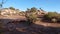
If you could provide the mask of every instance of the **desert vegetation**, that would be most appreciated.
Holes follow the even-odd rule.
[[[52,0],[50,1],[50,0],[48,0],[48,2],[46,2],[45,0],[42,1],[42,0],[36,0],[36,1],[35,0],[25,0],[25,1],[23,0],[23,3],[21,5],[19,5],[20,4],[20,1],[22,2],[22,0],[9,0],[9,1],[8,0],[0,0],[0,34],[60,34],[60,13],[57,13],[56,11],[54,12],[54,11],[52,11],[50,12],[50,11],[47,11],[48,9],[50,10],[51,9],[53,10],[54,7],[57,10],[57,7],[60,8],[60,7],[58,7],[59,6],[59,2],[57,2],[58,0],[57,1],[55,0],[55,1],[53,1]],[[25,10],[24,10],[25,7],[30,7]],[[47,10],[45,12],[44,7],[47,8]],[[8,1],[8,4],[5,5],[5,3]],[[4,4],[5,8],[3,7]],[[40,3],[43,3],[40,5]],[[9,4],[12,4],[9,6]],[[20,10],[22,8],[23,10]],[[55,4],[53,2],[55,2]],[[15,6],[13,7],[13,5]],[[40,9],[39,7],[41,7]],[[58,9],[59,11],[60,9]],[[32,3],[30,4],[30,3]],[[45,5],[45,4],[47,4]],[[6,5],[8,5],[6,6]],[[31,7],[31,6],[33,6]],[[34,6],[36,6],[34,7]],[[36,8],[36,7],[38,7]],[[26,3],[26,4],[25,4]],[[57,5],[58,4],[58,5]],[[49,5],[49,6],[48,6]],[[8,7],[7,7],[8,6]],[[55,7],[54,6],[55,6]],[[7,7],[7,8],[6,8]],[[49,7],[49,8],[48,7]],[[51,8],[50,7],[51,7]],[[55,7],[56,7],[56,8]],[[19,8],[19,9],[18,9]],[[43,9],[42,9],[43,8]],[[49,9],[50,8],[50,9]]]
[[[48,14],[44,15],[44,19],[46,19],[48,21],[56,23],[60,22],[60,20],[59,22],[60,18],[59,15],[60,17],[59,13],[55,12],[48,12]]]
[[[37,9],[38,8],[32,7],[32,8],[27,8],[27,10],[26,11],[21,11],[19,12],[19,9],[16,9],[12,7],[9,7],[9,8],[4,8],[4,9],[10,9],[10,10],[13,10],[16,11],[18,13],[14,14],[12,13],[12,16],[11,16],[11,13],[9,15],[6,13],[9,16],[4,16],[5,14],[2,15],[0,14],[1,17],[0,18],[2,18],[2,17],[8,17],[13,19],[5,19],[6,20],[8,21],[7,23],[4,24],[3,22],[1,25],[0,25],[1,27],[0,27],[0,33],[4,34],[4,33],[7,33],[8,30],[8,33],[12,34],[12,33],[15,34],[16,33],[16,34],[18,33],[18,34],[25,33],[27,34],[30,33],[30,34],[45,34],[48,33],[49,34],[49,33],[52,33],[55,34],[55,32],[58,32],[59,33],[59,30],[58,30],[59,28],[53,28],[53,27],[44,27],[43,25],[38,25],[38,24],[35,24],[36,21],[38,23],[38,20],[40,23],[59,23],[60,22],[60,13],[57,13],[57,12],[47,12],[40,8],[40,9]],[[4,19],[2,20],[2,19],[0,19],[0,22],[5,20]],[[14,21],[13,18],[18,18],[18,19],[15,19]],[[24,19],[21,19],[21,18],[26,17]],[[19,16],[23,16],[19,18]],[[8,20],[11,20],[11,21],[8,21]],[[25,21],[24,19],[26,19]],[[10,11],[13,12],[13,11]],[[10,25],[12,25],[10,26]],[[3,12],[2,12],[3,13]],[[13,17],[13,18],[12,18]],[[19,20],[18,20],[19,19]],[[5,28],[4,27],[5,27]],[[5,31],[6,31],[6,32]],[[49,31],[49,32],[48,32]],[[52,32],[53,31],[53,32]]]

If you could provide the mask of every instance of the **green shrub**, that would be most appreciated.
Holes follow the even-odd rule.
[[[36,21],[37,19],[37,15],[36,15],[32,13],[28,14],[25,15],[27,19],[29,25]]]
[[[50,20],[50,22],[57,22],[58,14],[59,13],[53,12],[48,12],[48,14],[44,15],[44,18],[48,20]]]
[[[16,9],[12,7],[11,7],[8,8],[14,10]]]

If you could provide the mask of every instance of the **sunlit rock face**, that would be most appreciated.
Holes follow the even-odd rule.
[[[37,9],[36,13],[38,17],[42,17],[46,14],[48,14],[48,12],[47,12],[42,9],[38,10]]]
[[[15,15],[19,13],[20,11],[9,9],[2,9],[1,14],[2,15],[6,16],[11,15]]]

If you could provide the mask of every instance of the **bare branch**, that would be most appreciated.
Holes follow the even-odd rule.
[[[6,3],[7,0],[2,0],[2,2],[0,4],[0,8],[2,8],[4,3]]]

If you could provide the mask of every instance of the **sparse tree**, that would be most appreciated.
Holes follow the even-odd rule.
[[[30,11],[31,12],[36,12],[37,8],[33,7],[32,7]]]
[[[9,7],[9,9],[15,10],[15,8],[13,7]]]

